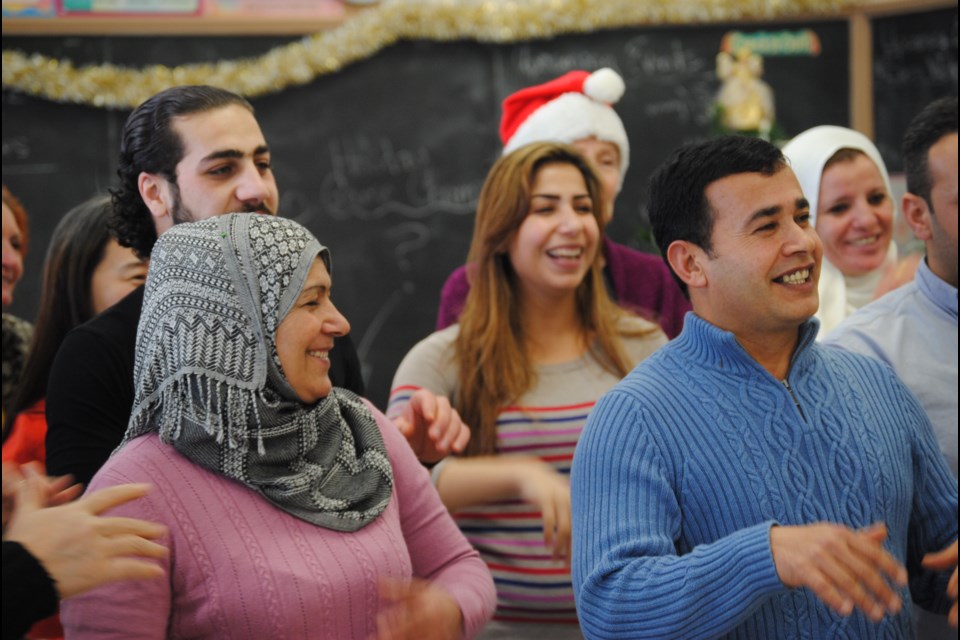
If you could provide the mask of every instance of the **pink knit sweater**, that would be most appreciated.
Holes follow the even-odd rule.
[[[206,638],[255,639],[308,638],[365,639],[375,632],[377,615],[382,606],[377,591],[380,577],[429,579],[447,590],[460,605],[467,637],[477,632],[492,614],[496,596],[489,572],[448,515],[423,469],[397,429],[375,409],[394,471],[394,491],[388,508],[377,520],[355,533],[341,533],[314,526],[278,509],[249,488],[196,466],[152,434],[134,440],[111,458],[90,483],[91,489],[129,482],[147,482],[156,486],[149,495],[112,512],[159,522],[169,527],[166,579],[110,584],[62,603],[62,619],[69,638]]]

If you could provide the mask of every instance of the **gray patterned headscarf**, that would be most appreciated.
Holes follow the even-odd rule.
[[[329,253],[306,229],[291,220],[255,214],[230,214],[195,223],[177,225],[161,235],[153,250],[136,344],[134,409],[124,441],[152,431],[194,463],[245,484],[288,513],[322,527],[339,531],[356,531],[380,516],[390,500],[393,478],[383,439],[369,408],[353,393],[338,388],[312,406],[300,401],[284,375],[276,347],[276,330],[299,296],[313,262],[319,255],[329,267]]]

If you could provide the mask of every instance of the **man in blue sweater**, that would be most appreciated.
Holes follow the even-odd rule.
[[[573,578],[582,630],[589,638],[869,638],[912,637],[911,601],[949,616],[956,626],[957,484],[943,460],[923,409],[888,367],[872,359],[815,344],[821,244],[809,221],[809,208],[797,180],[777,148],[761,140],[731,137],[688,146],[677,151],[651,178],[649,212],[658,247],[694,306],[679,336],[641,364],[596,405],[578,445],[571,475],[574,525]]]

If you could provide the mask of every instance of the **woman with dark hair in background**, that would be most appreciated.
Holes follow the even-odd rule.
[[[147,271],[147,263],[136,256],[132,249],[121,247],[108,230],[107,222],[112,213],[111,196],[101,195],[88,200],[69,211],[55,228],[45,260],[41,298],[32,341],[18,387],[9,406],[4,429],[3,460],[24,463],[30,461],[44,462],[44,441],[46,426],[44,401],[48,376],[55,355],[64,337],[69,331],[120,300],[143,282]]]
[[[136,256],[132,249],[121,247],[108,229],[107,222],[112,212],[111,196],[101,195],[88,200],[68,211],[55,228],[45,260],[40,304],[25,365],[5,416],[2,462],[20,465],[30,462],[44,463],[46,430],[45,399],[48,375],[55,355],[68,331],[114,304],[144,282],[148,264]],[[58,618],[54,616],[39,622],[31,629],[30,637],[63,637]]]

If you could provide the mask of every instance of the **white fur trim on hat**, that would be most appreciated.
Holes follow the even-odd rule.
[[[629,142],[622,122],[613,108],[590,98],[583,94],[570,92],[562,95],[539,108],[520,125],[503,150],[503,156],[527,144],[535,142],[551,141],[572,143],[578,140],[593,137],[616,144],[619,149],[621,162],[620,180],[621,186],[629,164]]]

